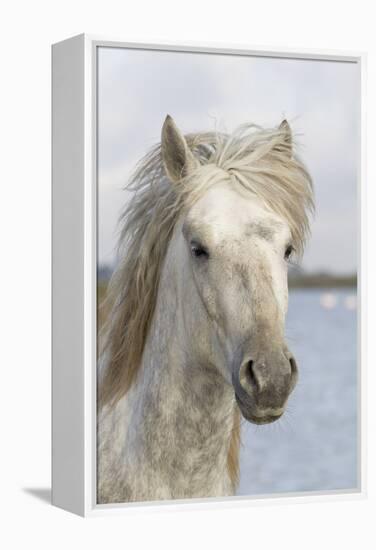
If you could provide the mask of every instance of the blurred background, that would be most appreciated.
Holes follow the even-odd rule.
[[[184,133],[210,130],[231,131],[239,124],[250,122],[265,126],[276,126],[286,117],[293,130],[298,151],[313,177],[316,200],[316,214],[312,224],[312,235],[300,266],[292,266],[289,277],[290,295],[286,337],[300,367],[300,382],[291,397],[286,414],[275,424],[257,427],[243,422],[242,433],[240,495],[309,491],[343,490],[356,488],[358,482],[357,355],[357,184],[359,149],[360,82],[357,64],[344,62],[140,50],[100,47],[98,62],[98,302],[104,298],[107,283],[116,263],[117,223],[119,214],[130,197],[124,187],[137,161],[158,141],[165,116],[169,112]]]

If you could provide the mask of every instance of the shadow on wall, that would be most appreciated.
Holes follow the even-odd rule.
[[[51,488],[23,488],[23,491],[28,494],[46,503],[52,504],[51,503],[52,499],[52,495]]]

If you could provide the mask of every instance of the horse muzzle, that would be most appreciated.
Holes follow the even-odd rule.
[[[263,354],[254,359],[247,358],[233,374],[232,379],[237,403],[242,414],[246,420],[256,424],[264,424],[274,422],[282,416],[288,398],[296,384],[298,371],[296,362],[291,353],[277,350],[267,355]]]

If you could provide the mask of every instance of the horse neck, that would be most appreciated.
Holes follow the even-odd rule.
[[[184,303],[175,267],[179,259],[172,254],[168,254],[160,280],[158,297],[151,326],[144,350],[143,363],[134,388],[132,401],[138,413],[134,419],[138,427],[132,426],[133,441],[130,447],[136,450],[139,458],[153,463],[153,476],[159,471],[161,478],[174,481],[174,496],[228,494],[232,491],[228,460],[232,434],[234,429],[235,403],[231,387],[211,363],[205,364],[197,354],[196,344],[193,340],[188,327],[195,323],[195,332],[200,331],[200,313],[181,310]],[[204,332],[208,327],[201,327]]]

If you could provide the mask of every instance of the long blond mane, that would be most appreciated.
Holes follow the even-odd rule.
[[[135,379],[140,366],[144,347],[155,307],[162,266],[174,227],[181,213],[218,181],[233,180],[263,200],[266,206],[284,218],[289,224],[295,249],[298,255],[302,253],[309,230],[309,212],[313,210],[313,195],[311,179],[304,165],[292,151],[291,143],[283,129],[264,129],[251,124],[239,127],[233,134],[227,134],[214,132],[185,135],[189,147],[199,161],[199,166],[177,185],[172,185],[167,178],[163,166],[160,144],[153,148],[140,162],[127,188],[135,193],[120,218],[121,230],[119,242],[119,256],[121,260],[110,282],[105,306],[109,313],[107,322],[103,332],[103,344],[104,370],[99,377],[99,406],[115,404],[128,390]]]

